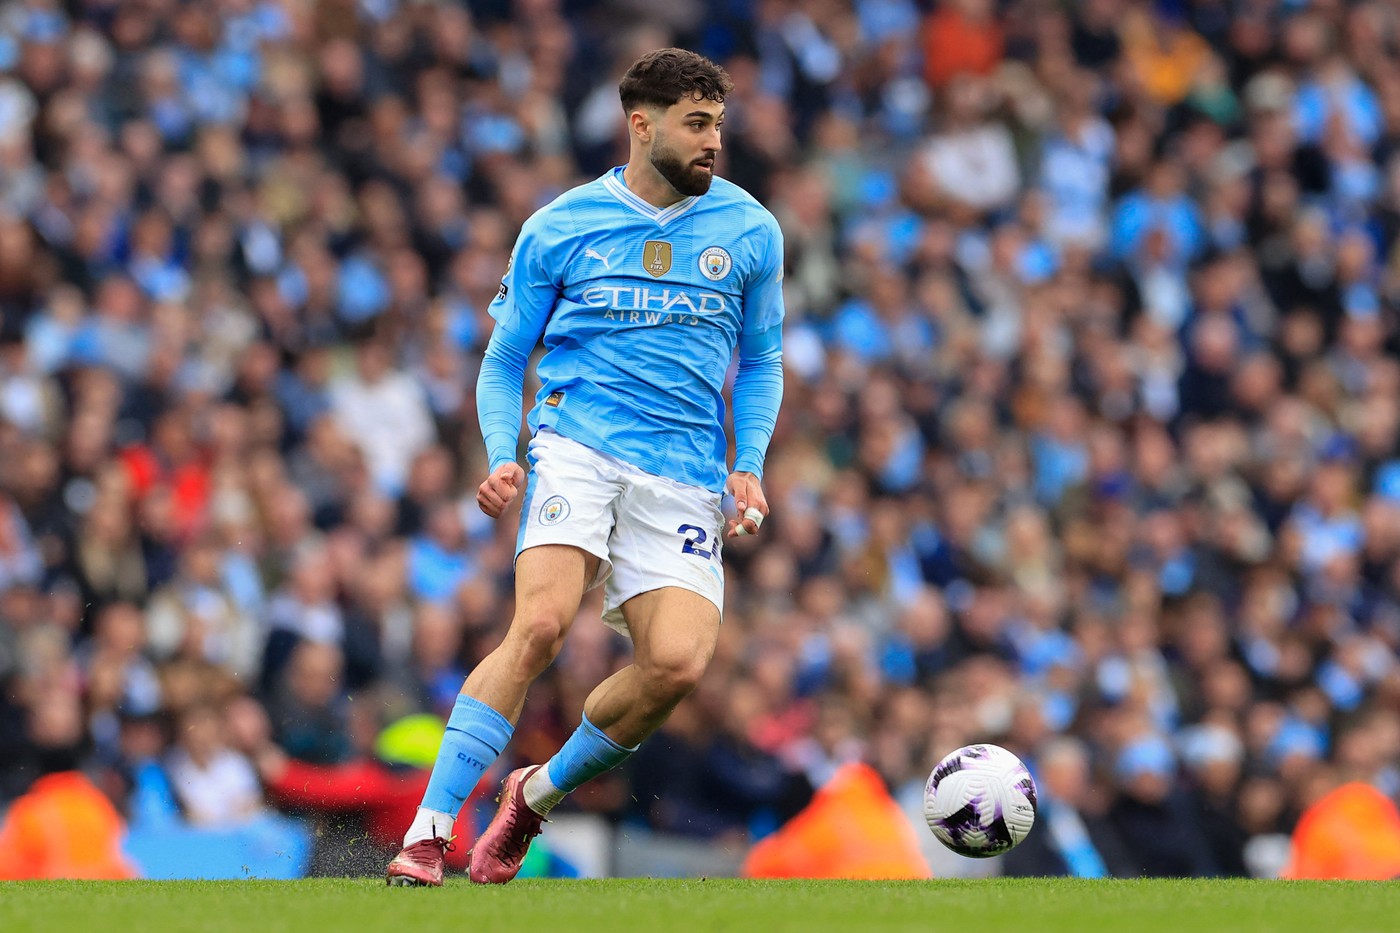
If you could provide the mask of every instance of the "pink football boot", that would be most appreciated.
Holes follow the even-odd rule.
[[[544,818],[529,808],[524,799],[524,787],[526,780],[542,766],[531,766],[513,771],[504,779],[498,811],[489,825],[476,842],[469,854],[468,876],[472,882],[483,884],[505,884],[514,878],[520,870],[532,839],[541,833]]]

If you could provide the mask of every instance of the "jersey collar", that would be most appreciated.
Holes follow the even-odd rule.
[[[663,227],[684,213],[698,200],[698,196],[689,196],[665,208],[658,208],[629,190],[622,179],[623,167],[616,167],[603,178],[604,186],[625,205]]]

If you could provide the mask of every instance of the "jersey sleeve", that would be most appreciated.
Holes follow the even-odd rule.
[[[784,245],[782,232],[775,218],[765,212],[761,231],[764,244],[757,264],[751,274],[744,290],[743,333],[750,335],[764,332],[781,325],[784,317],[783,293]]]
[[[734,470],[748,472],[762,478],[764,460],[776,423],[783,395],[782,327],[776,326],[760,333],[741,335],[739,342],[739,364],[732,393],[736,454]]]
[[[548,261],[552,244],[550,216],[546,209],[533,214],[521,229],[496,296],[489,306],[489,313],[498,325],[518,336],[537,341],[542,334],[560,293],[559,283],[550,270],[559,266]]]

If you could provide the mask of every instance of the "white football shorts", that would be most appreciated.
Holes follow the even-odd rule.
[[[722,614],[724,589],[721,494],[647,473],[621,460],[543,428],[528,445],[530,467],[515,557],[528,548],[553,544],[572,545],[600,558],[599,570],[589,589],[605,584],[603,622],[620,632],[628,635],[620,607],[628,600],[642,593],[669,586],[681,587],[707,598]]]

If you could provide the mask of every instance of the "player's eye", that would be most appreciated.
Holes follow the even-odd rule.
[[[695,121],[690,124],[694,129],[698,130],[703,129],[704,125],[702,121]]]

